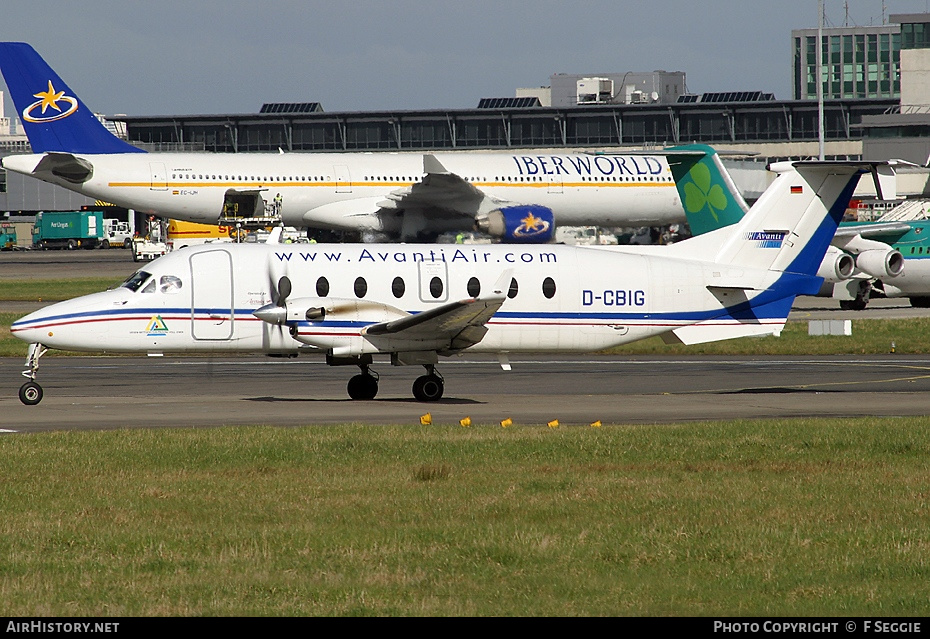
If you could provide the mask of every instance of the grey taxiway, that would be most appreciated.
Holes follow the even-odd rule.
[[[441,361],[439,369],[446,379],[446,395],[437,403],[420,403],[411,398],[411,382],[423,370],[416,366],[395,368],[377,361],[373,369],[381,374],[380,392],[373,401],[348,400],[345,385],[355,367],[327,367],[318,355],[287,359],[260,357],[43,357],[39,378],[46,395],[38,406],[23,406],[18,398],[23,358],[0,358],[0,430],[14,432],[75,429],[207,426],[258,424],[287,426],[354,422],[419,424],[420,417],[429,412],[434,425],[457,424],[466,416],[475,424],[497,425],[508,417],[516,424],[544,426],[556,418],[562,426],[586,426],[592,423],[658,423],[711,419],[818,416],[837,417],[930,415],[930,356],[888,354],[881,356],[804,357],[662,357],[585,355],[512,357],[513,371],[502,371],[496,359],[465,355]],[[125,250],[4,253],[0,258],[0,277],[43,279],[100,276],[125,277],[144,264],[134,264]],[[874,300],[865,311],[839,311],[835,300],[800,297],[788,320],[910,317],[930,314],[930,309],[912,309],[905,300]],[[43,304],[31,302],[0,302],[0,310],[25,314]]]

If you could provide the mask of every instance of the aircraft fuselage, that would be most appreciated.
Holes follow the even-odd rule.
[[[340,356],[421,350],[449,354],[456,349],[447,343],[412,342],[408,345],[364,333],[367,326],[406,315],[420,313],[459,300],[486,297],[503,276],[507,298],[486,325],[487,333],[469,352],[591,351],[629,342],[697,323],[710,327],[739,324],[705,285],[721,275],[720,266],[694,260],[657,257],[624,250],[589,249],[561,245],[516,247],[504,245],[240,245],[184,248],[154,261],[137,272],[136,290],[122,287],[49,306],[14,323],[12,333],[21,339],[67,350],[143,352],[294,352],[307,347]],[[285,274],[293,285],[287,304],[299,308],[300,319],[283,326],[270,325],[252,314],[275,301],[275,285]],[[305,309],[327,308],[325,315],[314,320],[303,319]],[[757,324],[763,329],[768,320],[760,316]]]
[[[445,212],[429,201],[420,209],[408,200],[399,211],[392,210],[388,195],[424,181],[423,153],[397,153],[269,154],[145,153],[74,155],[93,166],[88,180],[76,183],[47,172],[33,172],[43,155],[5,157],[4,167],[42,179],[91,197],[150,214],[202,223],[218,223],[229,193],[257,193],[268,206],[280,194],[283,222],[287,225],[328,229],[401,233],[402,213],[429,216],[428,223],[419,224],[436,231],[472,229],[475,215],[494,207],[494,201],[540,205],[552,209],[557,225],[634,226],[667,224],[684,221],[684,211],[665,156],[558,155],[519,153],[459,153],[433,154],[445,168],[478,189],[487,198],[475,198],[475,210],[462,213],[468,202],[453,207],[458,213]]]

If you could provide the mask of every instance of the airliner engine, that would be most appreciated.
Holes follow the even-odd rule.
[[[873,249],[860,252],[856,257],[856,267],[861,271],[875,278],[895,277],[901,274],[904,268],[904,260],[903,256],[899,251],[886,247],[883,249]]]
[[[855,259],[849,254],[832,246],[829,247],[818,271],[817,275],[824,278],[825,281],[831,283],[837,283],[848,279],[853,275],[856,264]]]
[[[555,232],[554,212],[546,207],[535,205],[514,205],[494,210],[479,216],[476,221],[478,229],[495,237],[500,237],[504,243],[547,243],[553,239]]]

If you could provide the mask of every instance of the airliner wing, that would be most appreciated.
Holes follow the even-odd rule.
[[[875,237],[889,235],[894,235],[899,236],[911,229],[911,225],[904,222],[876,222],[878,223],[863,224],[848,226],[840,226],[835,235],[836,238],[843,238],[859,236],[864,237]]]
[[[460,176],[447,170],[433,155],[425,154],[424,159],[424,179],[408,187],[396,190],[388,194],[386,200],[377,203],[382,209],[438,209],[463,215],[474,216],[479,212],[486,201],[497,206],[497,200],[488,196]]]
[[[382,338],[392,338],[406,342],[422,341],[431,343],[448,340],[450,350],[464,349],[481,341],[487,331],[485,325],[501,306],[506,298],[502,295],[488,298],[462,300],[446,304],[431,310],[387,322],[370,325],[363,330],[364,335]]]

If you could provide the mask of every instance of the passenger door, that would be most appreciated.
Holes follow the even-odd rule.
[[[232,337],[234,328],[233,285],[232,258],[229,252],[221,249],[195,253],[189,257],[192,276],[192,306],[191,313],[192,325],[191,329],[194,340],[227,340]]]

